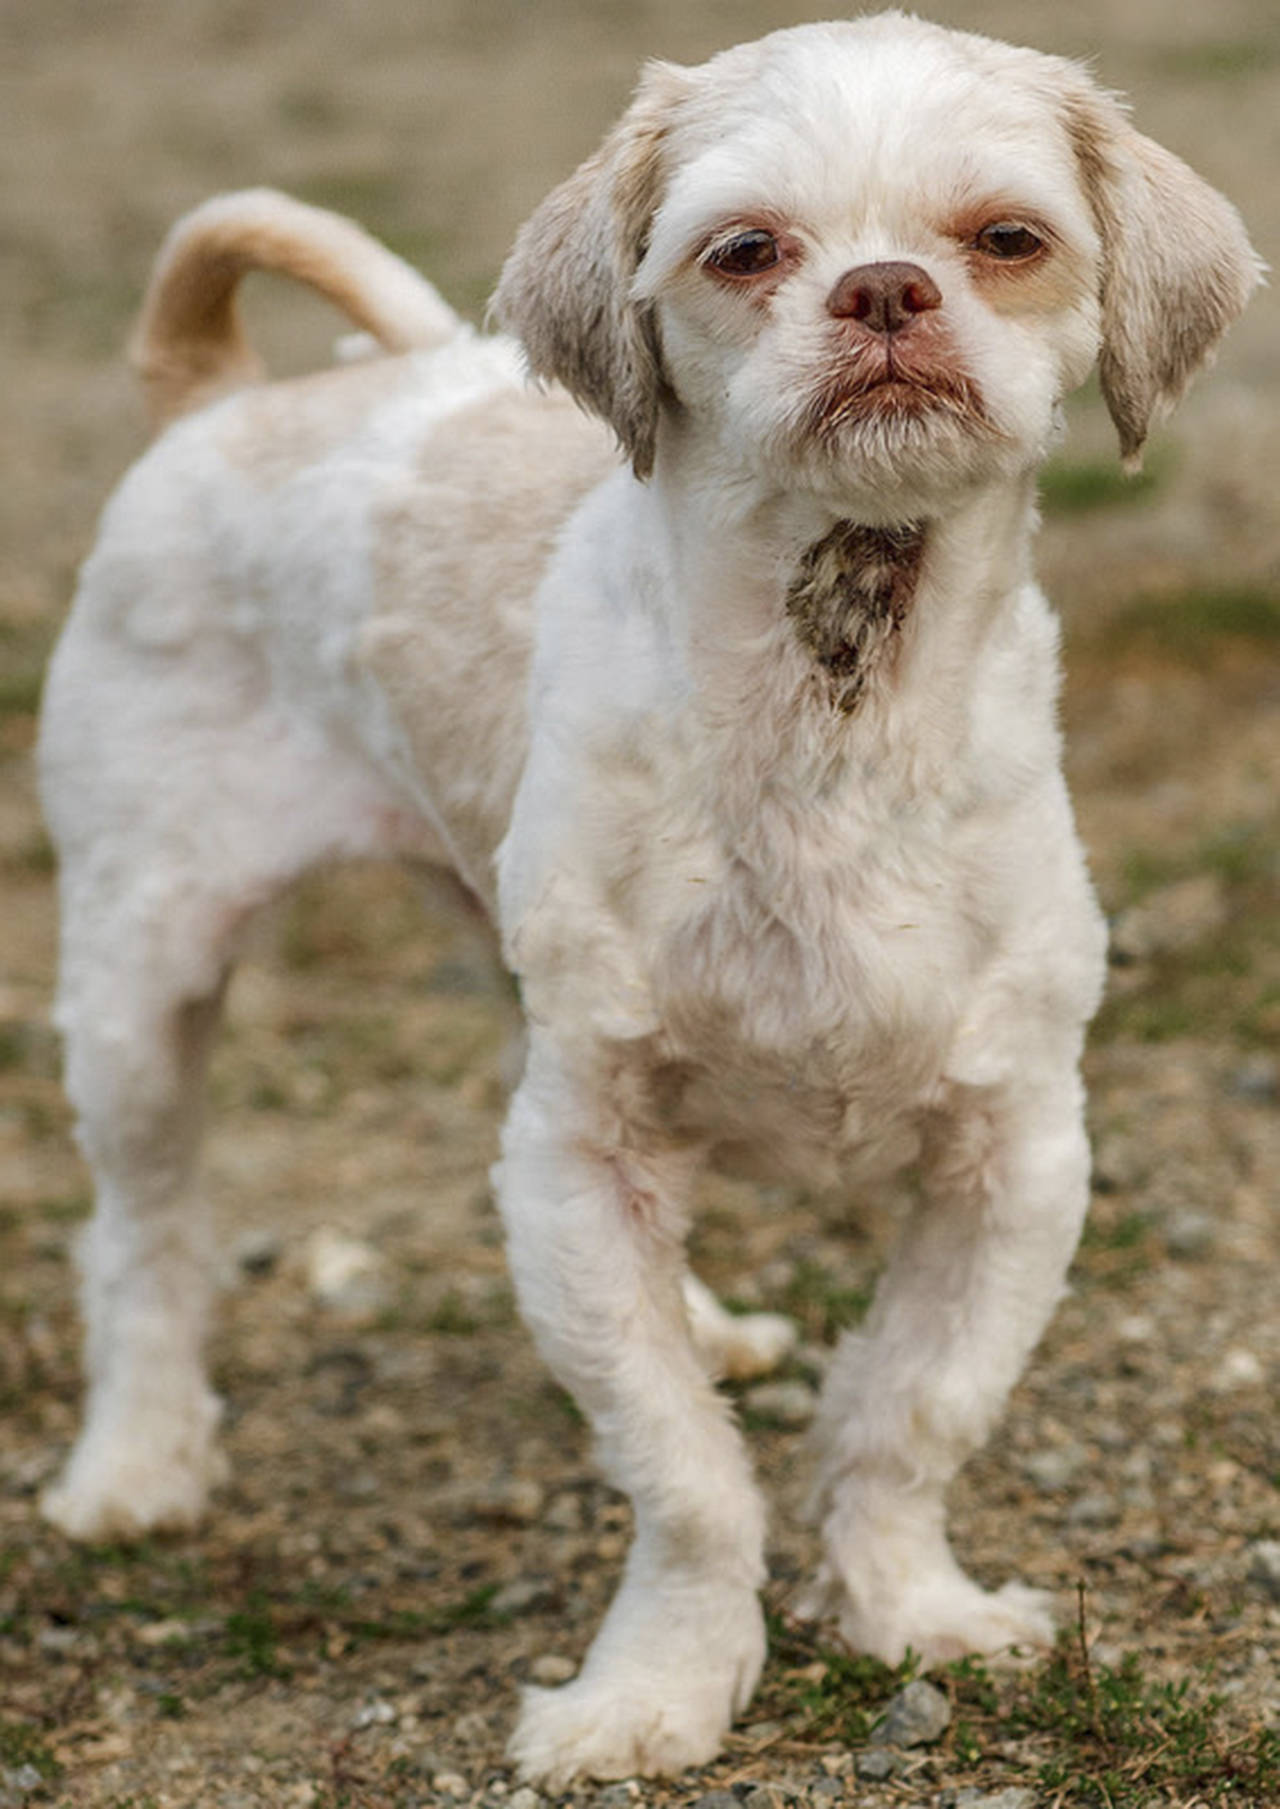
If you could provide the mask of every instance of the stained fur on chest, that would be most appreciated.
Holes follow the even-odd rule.
[[[914,597],[924,550],[925,530],[919,523],[884,529],[844,520],[805,552],[786,596],[786,610],[799,639],[826,675],[832,707],[840,714],[849,714],[857,707],[871,679],[890,656]]]

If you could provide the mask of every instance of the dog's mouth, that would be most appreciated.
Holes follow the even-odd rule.
[[[923,423],[938,416],[976,431],[990,431],[992,424],[977,382],[952,358],[894,346],[891,342],[882,348],[843,350],[810,393],[800,423],[802,433],[828,441],[849,427]]]

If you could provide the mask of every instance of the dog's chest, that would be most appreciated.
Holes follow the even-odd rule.
[[[912,896],[886,873],[859,877],[840,869],[800,874],[784,889],[735,860],[692,909],[670,925],[652,953],[650,976],[660,1030],[648,1056],[670,1126],[758,1164],[810,1173],[856,1157],[873,1167],[892,1166],[903,1158],[902,1137],[934,1092],[975,962],[973,940],[954,916]]]

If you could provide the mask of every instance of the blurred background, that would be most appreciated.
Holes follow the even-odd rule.
[[[510,1712],[511,1688],[564,1623],[566,1577],[585,1632],[617,1561],[616,1503],[593,1491],[584,1443],[514,1326],[485,1179],[503,1096],[504,994],[468,931],[430,913],[402,877],[361,870],[316,881],[272,920],[234,992],[216,1070],[208,1184],[226,1231],[225,1329],[215,1348],[239,1478],[214,1540],[90,1565],[37,1526],[33,1497],[67,1446],[78,1393],[71,1241],[88,1203],[60,1092],[49,1010],[54,954],[53,877],[28,763],[42,667],[105,498],[146,437],[124,347],[156,247],[177,215],[215,191],[264,182],[357,217],[477,320],[519,221],[597,143],[648,56],[691,61],[816,11],[784,0],[3,0],[0,15],[0,1410],[0,1768],[29,1748],[90,1802],[164,1778],[165,1801],[278,1801],[320,1778],[322,1734],[366,1698],[390,1704],[360,1726],[432,1756],[478,1780]],[[1131,483],[1120,479],[1106,415],[1092,388],[1071,403],[1069,437],[1044,478],[1040,570],[1065,622],[1067,760],[1083,832],[1115,933],[1112,984],[1089,1054],[1098,1200],[1069,1301],[960,1519],[971,1560],[1006,1574],[1011,1534],[991,1503],[1016,1504],[1028,1571],[1052,1588],[1090,1574],[1099,1612],[1172,1663],[1221,1663],[1255,1713],[1279,1714],[1274,1597],[1250,1581],[1277,1530],[1275,1259],[1280,1252],[1280,318],[1271,289],[1261,293]],[[1280,13],[1272,0],[936,0],[930,17],[1090,61],[1102,82],[1131,96],[1137,123],[1233,198],[1269,260],[1280,246]],[[716,1286],[797,1313],[811,1348],[810,1387],[825,1344],[862,1306],[879,1245],[830,1203],[710,1187],[698,1256]],[[253,281],[253,332],[280,373],[324,363],[340,323],[308,294]],[[356,1577],[385,1633],[405,1605],[449,1622],[434,1672],[367,1655],[337,1603]],[[755,1411],[764,1463],[786,1495],[799,1426],[777,1405]],[[530,1580],[494,1654],[493,1624],[449,1607]],[[349,1296],[325,1299],[316,1240],[335,1231],[351,1244]],[[284,1650],[320,1706],[285,1710],[271,1691]],[[215,1629],[168,1645],[138,1629],[169,1624]],[[274,1753],[271,1789],[240,1764],[240,1752]],[[226,1799],[202,1793],[212,1768],[239,1777]],[[804,1555],[783,1514],[781,1571]],[[129,1619],[122,1599],[168,1604]],[[1214,1645],[1218,1608],[1238,1630]]]

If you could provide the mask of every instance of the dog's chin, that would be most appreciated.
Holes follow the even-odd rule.
[[[978,385],[964,372],[948,365],[926,372],[890,373],[870,378],[836,372],[817,385],[789,422],[788,452],[821,486],[894,498],[915,498],[930,509],[945,505],[947,498],[1005,470],[1012,450],[1008,436],[994,421]]]

